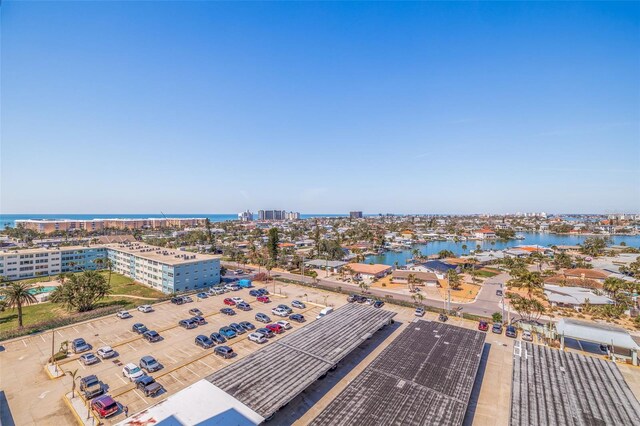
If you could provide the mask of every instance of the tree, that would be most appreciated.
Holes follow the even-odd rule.
[[[205,228],[206,230],[208,243],[211,245],[213,250],[215,251],[213,233],[211,227],[211,222],[209,218],[205,218]]]
[[[4,297],[3,301],[5,306],[13,309],[17,309],[18,315],[18,322],[19,328],[23,328],[23,315],[22,308],[33,303],[37,303],[37,298],[29,292],[33,287],[32,285],[22,282],[9,283],[6,287],[0,289],[0,294]]]
[[[526,298],[514,293],[509,293],[508,297],[510,298],[510,304],[522,318],[528,321],[533,321],[538,320],[545,311],[546,310],[543,304],[538,300],[530,297]]]
[[[316,253],[320,253],[320,241],[321,239],[320,228],[318,220],[316,218],[315,222],[314,237],[313,237],[315,245],[315,249]]]
[[[279,233],[278,229],[274,227],[274,228],[269,229],[268,234],[268,238],[267,247],[270,258],[272,262],[277,263],[278,259],[279,245]]]
[[[76,274],[70,277],[66,283],[57,287],[51,294],[51,301],[58,303],[62,303],[69,310],[74,310],[81,312],[92,310],[97,302],[111,292],[110,286],[103,275],[95,271],[85,271],[81,274]]]
[[[492,314],[492,321],[496,323],[502,323],[503,317],[502,319],[502,315],[500,312],[496,312]]]
[[[359,288],[364,292],[362,293],[366,293],[369,287],[369,286],[365,281],[361,281],[359,284]]]
[[[71,376],[72,380],[72,399],[75,398],[76,382],[76,380],[80,378],[77,373],[78,373],[78,369],[72,371],[70,370],[65,371],[65,375]]]
[[[442,250],[438,252],[438,258],[441,259],[453,257],[455,257],[455,254],[450,250]]]
[[[228,271],[228,270],[225,266],[221,266],[220,269],[220,276],[225,276]]]
[[[455,271],[455,270],[451,269],[447,272],[448,283],[450,288],[454,290],[458,290],[461,286],[462,284],[460,275]]]
[[[572,260],[570,256],[563,252],[558,253],[554,255],[552,262],[553,265],[556,270],[562,269],[566,269],[571,268],[572,264]]]
[[[519,273],[516,277],[508,281],[508,285],[511,286],[521,288],[526,290],[529,298],[531,298],[533,294],[539,292],[543,287],[543,280],[542,275],[538,272],[533,272],[526,270]]]
[[[607,237],[588,237],[583,243],[581,248],[581,252],[588,255],[593,256],[598,256],[602,254],[610,241]]]
[[[465,244],[462,244],[461,249],[462,247],[463,253],[465,253],[468,248],[469,247]]]

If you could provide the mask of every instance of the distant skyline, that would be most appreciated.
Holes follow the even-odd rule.
[[[640,212],[640,2],[618,2],[290,3],[152,2],[3,2],[0,17],[0,214],[105,214],[221,212],[233,214],[245,210],[273,209],[326,214],[361,210],[367,213],[508,213],[538,211],[576,213]]]

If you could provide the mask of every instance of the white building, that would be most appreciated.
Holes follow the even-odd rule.
[[[243,222],[249,222],[253,220],[253,213],[248,210],[245,211],[238,214],[238,219]]]

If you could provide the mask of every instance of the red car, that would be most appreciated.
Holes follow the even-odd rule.
[[[265,327],[274,333],[276,334],[280,334],[284,332],[286,330],[281,325],[277,324],[269,324]]]
[[[479,321],[478,330],[483,331],[488,331],[489,327],[488,322],[484,321]]]
[[[269,297],[267,296],[259,296],[258,298],[257,296],[257,301],[264,303],[269,303],[270,301]]]
[[[97,413],[100,418],[105,418],[110,416],[116,413],[119,409],[118,405],[112,397],[107,395],[96,398],[91,404],[92,410]]]
[[[237,303],[230,298],[225,298],[224,300],[224,304],[232,306],[235,306],[236,304]]]

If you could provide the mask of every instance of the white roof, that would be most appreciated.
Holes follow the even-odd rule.
[[[616,347],[634,350],[640,349],[640,347],[626,330],[622,328],[610,325],[583,321],[572,319],[563,318],[556,324],[556,328],[559,335],[579,340],[612,345]]]
[[[148,424],[162,424],[162,426],[182,426],[187,425],[210,426],[248,426],[261,424],[265,419],[245,405],[205,379],[201,380],[141,412],[136,414],[117,424],[117,426]]]
[[[550,302],[578,305],[585,303],[587,298],[592,305],[599,305],[611,304],[614,302],[611,299],[605,296],[596,294],[589,289],[578,287],[566,287],[555,285],[545,284],[544,288],[544,292]]]

